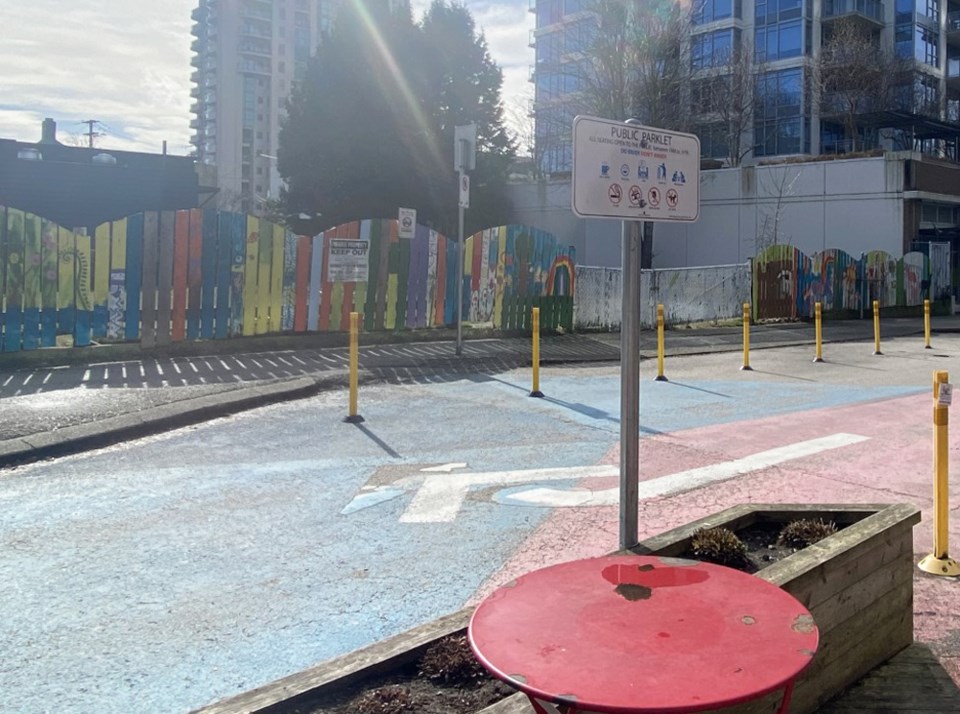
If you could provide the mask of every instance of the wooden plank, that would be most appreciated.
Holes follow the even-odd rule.
[[[260,234],[260,220],[255,216],[250,215],[245,218],[246,260],[244,268],[242,297],[243,303],[242,319],[240,333],[245,336],[251,336],[256,334],[257,313],[259,305],[259,296],[258,273],[260,266],[261,247]]]
[[[421,327],[421,316],[424,311],[426,288],[425,253],[426,243],[429,232],[426,227],[417,225],[414,238],[409,241],[410,253],[404,323],[410,329]]]
[[[377,298],[382,286],[379,281],[380,267],[380,258],[383,248],[381,237],[381,230],[384,224],[382,220],[374,219],[369,221],[369,227],[366,234],[370,242],[369,257],[368,279],[365,290],[363,310],[364,318],[363,327],[364,331],[371,331],[377,328]]]
[[[283,244],[283,267],[279,286],[281,294],[279,305],[280,312],[279,329],[292,332],[294,328],[297,278],[296,273],[299,237],[290,231],[285,231],[281,229]]]
[[[506,262],[507,230],[507,226],[500,226],[496,231],[496,254],[495,287],[494,304],[492,316],[494,328],[500,329],[503,309],[503,300],[506,274],[505,270]]]
[[[127,219],[126,236],[126,263],[125,271],[126,297],[124,321],[124,339],[128,341],[135,341],[139,339],[141,332],[141,309],[143,270],[143,239],[145,224],[145,217],[143,213],[132,215]]]
[[[230,316],[228,325],[227,336],[231,337],[243,335],[245,310],[244,305],[246,266],[248,260],[247,255],[246,216],[234,213],[229,216],[228,227],[231,250],[231,277],[228,303]]]
[[[40,347],[41,293],[40,285],[42,265],[42,233],[41,218],[31,214],[25,214],[24,226],[23,283],[23,323],[22,346],[24,350],[34,350]]]
[[[324,284],[324,272],[325,268],[324,261],[324,234],[321,233],[311,238],[310,286],[309,291],[306,330],[316,332],[319,328],[319,321],[322,298],[321,294]]]
[[[218,240],[219,222],[219,213],[213,210],[203,210],[201,222],[201,285],[199,338],[207,340],[214,338],[217,312],[217,300],[219,287],[218,278],[222,272],[224,279],[223,293],[228,295],[229,285],[229,265],[230,255],[226,247],[220,245]],[[225,323],[228,312],[228,305],[223,318]]]
[[[79,347],[89,346],[91,342],[92,314],[93,302],[91,286],[92,250],[92,244],[91,237],[83,233],[77,233],[75,237],[75,259],[76,273],[74,285],[75,289],[75,303],[74,346]]]
[[[300,333],[308,329],[308,311],[310,303],[310,274],[312,259],[311,249],[312,245],[312,238],[307,236],[298,236],[297,241],[295,263],[295,278],[294,331]]]
[[[160,216],[156,211],[144,212],[142,254],[141,320],[141,344],[146,347],[151,347],[156,344],[157,300],[157,294],[160,229]]]
[[[231,714],[267,712],[281,703],[288,707],[308,697],[317,699],[332,688],[363,680],[394,669],[417,659],[427,647],[437,639],[452,634],[464,634],[474,608],[465,608],[456,612],[363,648],[250,691],[197,710],[194,714]]]
[[[192,341],[199,339],[203,299],[203,269],[204,265],[203,238],[203,224],[204,214],[201,209],[190,209],[188,223],[187,266],[187,285],[188,295],[186,309],[186,339]]]
[[[447,238],[441,234],[437,234],[436,257],[436,274],[433,325],[439,327],[445,325],[445,315],[447,288],[447,272],[446,268],[447,254]]]
[[[172,273],[172,300],[170,337],[173,342],[182,342],[186,335],[190,235],[190,210],[180,210],[175,213],[174,223]]]
[[[409,288],[412,248],[412,241],[408,239],[400,239],[398,243],[396,297],[396,314],[395,329],[400,330],[411,327],[406,321],[406,315],[407,297]]]
[[[112,223],[106,222],[96,227],[94,234],[93,249],[93,301],[92,332],[93,338],[102,338],[107,336],[108,308],[108,299],[110,283],[111,253],[112,242],[111,237]]]
[[[388,275],[386,285],[386,297],[384,319],[384,328],[388,330],[397,329],[397,313],[399,286],[399,276],[400,244],[399,239],[395,242],[391,239],[388,248]]]
[[[447,252],[445,263],[446,267],[444,318],[444,325],[454,325],[456,320],[456,307],[459,297],[457,287],[458,262],[460,258],[460,249],[459,240],[448,239],[446,244]]]
[[[72,334],[75,326],[76,316],[75,294],[76,284],[75,273],[76,253],[75,236],[73,232],[61,226],[58,229],[58,241],[59,255],[58,262],[57,329],[58,335]],[[8,270],[8,295],[10,287],[9,282],[11,277]],[[19,318],[18,320],[18,334],[19,332]]]
[[[232,314],[233,279],[234,271],[238,269],[234,261],[239,260],[239,278],[242,283],[243,251],[244,247],[242,237],[239,241],[240,255],[236,253],[235,229],[237,216],[233,213],[221,212],[217,214],[216,233],[216,281],[214,316],[214,328],[212,336],[216,339],[225,339],[231,334]],[[205,223],[205,239],[210,239],[206,231],[210,227]]]
[[[160,215],[157,274],[157,314],[156,343],[160,345],[170,344],[171,339],[172,302],[174,247],[175,211],[163,211]]]
[[[110,340],[122,340],[124,336],[124,331],[127,295],[126,287],[127,235],[127,218],[110,223],[110,257],[107,308],[107,330],[106,337]]]
[[[380,240],[380,248],[378,261],[375,329],[380,330],[386,329],[390,271],[390,260],[391,246],[398,242],[399,225],[396,219],[381,221]]]
[[[7,208],[0,203],[0,352],[3,352],[4,336],[5,313],[4,309],[5,277],[7,261],[6,257],[7,239]]]
[[[536,714],[529,699],[525,694],[518,692],[507,697],[479,711],[478,714]]]
[[[335,226],[323,232],[323,271],[318,329],[321,331],[329,331],[331,328],[331,319],[333,292],[334,284],[329,281],[329,247],[332,239],[339,237],[339,227]]]
[[[439,234],[431,229],[428,233],[427,256],[427,263],[426,267],[427,273],[425,311],[423,322],[423,327],[433,327],[435,322],[437,291],[438,253]]]
[[[271,330],[270,313],[270,305],[272,301],[272,280],[274,265],[273,261],[274,253],[274,224],[261,219],[259,233],[259,249],[257,279],[257,304],[255,312],[254,334],[261,335]]]
[[[4,301],[6,306],[4,314],[4,334],[3,351],[8,353],[22,350],[23,292],[23,265],[25,212],[14,209],[8,209],[7,216],[6,249],[4,271]]]
[[[41,296],[41,328],[40,342],[42,347],[52,347],[56,345],[57,323],[58,267],[59,260],[58,245],[58,225],[44,218],[41,224],[42,237],[41,276],[40,288]],[[7,223],[3,221],[4,229]]]

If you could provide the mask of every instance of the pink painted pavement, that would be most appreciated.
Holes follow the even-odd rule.
[[[830,450],[683,493],[646,500],[639,504],[639,536],[641,540],[717,511],[742,503],[761,502],[802,503],[913,503],[922,509],[923,521],[914,529],[914,545],[917,561],[932,548],[932,415],[930,395],[924,394],[680,431],[641,439],[640,460],[641,480],[647,480],[697,467],[724,462],[769,449],[843,432],[869,437],[867,441]],[[610,552],[619,546],[619,510],[615,507],[556,508],[503,567],[478,589],[473,602],[522,573],[551,564]],[[960,594],[960,579],[931,576],[917,570],[914,579],[915,639],[930,645],[952,677],[960,684]],[[952,477],[950,525],[952,552],[960,552],[960,480]],[[590,488],[609,488],[617,485],[615,479],[590,479]],[[954,438],[950,448],[951,475],[955,474],[958,456]],[[619,463],[618,445],[601,462],[605,464]]]

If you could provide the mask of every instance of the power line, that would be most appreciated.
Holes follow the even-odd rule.
[[[94,139],[104,135],[104,132],[95,131],[95,125],[102,125],[101,121],[94,119],[89,119],[87,120],[83,120],[77,123],[88,125],[88,129],[86,133],[88,140],[88,148],[94,148]]]

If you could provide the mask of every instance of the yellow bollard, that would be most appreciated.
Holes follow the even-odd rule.
[[[934,450],[933,454],[934,472],[934,484],[933,553],[923,558],[917,566],[922,570],[931,574],[953,576],[960,575],[960,565],[948,555],[949,545],[948,520],[949,516],[948,499],[948,420],[949,400],[941,400],[941,388],[948,383],[948,373],[944,371],[935,371],[933,384],[934,404],[933,416],[934,426]]]
[[[931,314],[930,302],[929,299],[924,299],[924,321],[925,349],[932,349],[931,344],[931,326],[930,322]]]
[[[357,312],[350,312],[349,345],[349,414],[343,421],[349,423],[359,423],[364,421],[363,417],[358,414],[358,372],[359,362],[358,347],[359,317]]]
[[[874,299],[872,303],[873,313],[874,334],[875,348],[874,355],[882,355],[880,347],[880,318],[879,301]]]
[[[743,364],[740,370],[749,371],[753,371],[749,363],[750,335],[750,303],[743,303]]]
[[[539,307],[532,307],[532,343],[533,381],[532,390],[529,394],[530,397],[542,398],[544,395],[540,390],[539,370],[540,354],[540,311]]]
[[[815,328],[816,350],[814,362],[823,362],[822,349],[822,307],[820,302],[815,302]]]
[[[654,381],[668,381],[664,374],[664,328],[665,330],[664,308],[662,304],[657,304],[657,355],[658,373]]]

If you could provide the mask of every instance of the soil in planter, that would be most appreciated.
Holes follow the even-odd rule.
[[[799,551],[802,548],[778,544],[778,537],[785,524],[773,522],[759,522],[747,527],[736,531],[736,535],[743,541],[747,548],[745,556],[745,562],[738,566],[734,565],[729,566],[746,572],[754,573]],[[693,559],[698,559],[690,552],[686,552],[681,557]],[[838,531],[845,526],[837,525]]]
[[[421,673],[421,663],[414,662],[386,676],[375,678],[330,692],[322,702],[291,708],[288,714],[473,714],[515,692],[513,688],[484,674],[474,677],[469,676],[460,681],[455,675],[446,681],[431,679]],[[462,637],[472,660],[473,656]],[[380,696],[372,695],[379,690]]]

